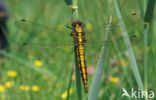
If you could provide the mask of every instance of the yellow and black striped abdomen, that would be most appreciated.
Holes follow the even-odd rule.
[[[85,40],[84,35],[82,32],[77,32],[77,57],[79,58],[77,58],[79,66],[81,77],[82,80],[84,85],[85,91],[88,92],[87,79],[88,81],[87,73],[87,69],[85,55],[85,44],[84,40],[85,42],[84,38]]]
[[[83,44],[79,44],[79,46],[77,48],[77,55],[78,59],[77,57],[79,66],[82,82],[83,80],[84,87],[86,92],[88,92],[87,81],[88,80],[87,73],[87,69],[85,57],[84,46]]]

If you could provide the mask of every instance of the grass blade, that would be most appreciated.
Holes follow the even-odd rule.
[[[128,52],[130,59],[130,61],[133,73],[137,82],[140,89],[143,90],[144,90],[143,84],[141,79],[140,75],[136,61],[136,59],[132,50],[131,43],[130,44],[130,39],[128,38],[124,38],[124,40],[127,50],[128,48]],[[122,35],[125,37],[128,37],[128,34],[125,26],[123,20],[119,20],[121,21],[119,23],[122,31]],[[122,18],[117,2],[117,0],[114,0],[114,4],[115,6],[116,12],[118,19],[122,19]]]
[[[147,36],[149,28],[149,24],[144,24],[144,86],[145,90],[148,90],[147,86],[148,82],[147,73],[148,75],[147,70]]]
[[[81,91],[81,79],[79,67],[78,63],[78,59],[76,58],[78,58],[76,52],[77,52],[76,48],[77,49],[76,45],[74,48],[75,56],[75,60],[76,74],[76,86],[77,90],[78,100],[81,100],[82,96]],[[78,5],[77,0],[72,0],[72,4],[73,2],[71,9],[72,7],[72,20],[74,20],[78,19]]]
[[[70,6],[72,5],[72,0],[64,0],[67,5]]]
[[[65,100],[69,100],[70,89],[71,87],[72,81],[73,69],[74,64],[73,64],[70,76],[68,89],[67,92],[67,99]]]
[[[101,80],[104,66],[104,64],[106,53],[107,46],[108,42],[106,42],[102,48],[101,53],[101,55],[98,61],[97,67],[95,73],[91,87],[89,94],[88,100],[97,100],[97,97],[99,92]],[[111,15],[110,22],[110,23],[108,27],[108,31],[107,29],[105,40],[107,41],[109,39],[109,35],[111,26],[112,17]]]
[[[72,8],[72,15],[73,19],[71,20],[75,20],[78,19],[78,4],[77,0],[73,0],[73,2],[72,0],[73,4],[71,8]]]
[[[150,25],[152,21],[154,12],[155,0],[149,0],[147,5],[144,21],[144,86],[145,90],[148,90],[148,76],[147,69],[148,71],[147,66],[147,61],[148,63],[147,58],[147,45],[148,43],[147,38],[148,40],[147,33],[148,35]]]
[[[145,15],[144,22],[146,23],[150,23],[152,20],[154,12],[155,0],[148,0],[148,2]]]
[[[75,60],[76,74],[76,86],[77,90],[78,100],[81,100],[82,96],[81,98],[82,95],[81,94],[81,79],[79,67],[77,57],[78,59],[76,52],[77,47],[74,48],[75,52]]]

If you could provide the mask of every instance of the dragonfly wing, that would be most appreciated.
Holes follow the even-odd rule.
[[[41,42],[43,43],[37,42],[23,42],[25,43],[21,44],[21,47],[32,47],[36,48],[34,47],[39,48],[61,48],[70,47],[74,47],[74,44],[70,43],[66,44],[68,43],[64,44],[66,43],[57,43],[51,42],[47,43]]]
[[[99,57],[101,50],[102,47],[106,45],[104,44],[107,44],[107,52],[106,52],[109,57],[114,57],[115,55],[115,57],[120,55],[124,55],[128,53],[127,52],[129,49],[138,50],[136,49],[140,47],[141,49],[143,46],[143,42],[139,42],[142,41],[143,41],[143,37],[138,36],[124,37],[119,37],[117,38],[110,36],[110,39],[103,41],[98,40],[96,41],[88,41],[86,45],[86,55],[88,56],[85,56],[89,59],[93,59],[92,60],[88,62],[92,63],[93,61],[97,61],[97,60]],[[129,47],[127,48],[124,41],[124,38],[129,38],[131,43],[131,48]]]
[[[111,31],[115,33],[116,35],[116,33],[120,33],[122,32],[119,24],[120,21],[123,20],[125,25],[126,25],[126,27],[128,31],[134,28],[135,28],[135,26],[139,25],[143,25],[143,21],[141,19],[140,15],[136,13],[131,13],[133,14],[128,14],[130,15],[125,16],[121,19],[117,19],[115,18],[111,19],[113,20],[111,24]],[[109,23],[107,24],[98,26],[93,23],[94,24],[89,23],[87,24],[86,25],[86,34],[89,36],[95,37],[95,35],[97,36],[101,32],[104,34],[106,31],[108,27]]]
[[[30,36],[29,37],[29,38],[21,43],[22,45],[23,43],[22,47],[40,48],[50,48],[50,47],[54,48],[71,47],[73,46],[72,37],[70,37],[71,30],[70,30],[66,28],[62,28],[66,30],[60,31],[56,28],[49,27],[39,24],[23,19],[24,20],[19,20],[15,22],[15,24],[16,26]],[[105,35],[107,28],[108,24],[104,25],[103,25],[99,28],[95,28],[86,32],[86,37],[88,41],[86,45],[98,46],[101,47],[100,45],[102,45],[107,41],[103,40],[105,39]],[[129,30],[135,24],[139,21],[139,15],[135,14],[133,14],[123,17],[123,19],[125,23]],[[119,24],[118,23],[121,19],[117,20],[113,20],[112,24],[111,25],[111,37],[118,38],[118,37],[120,38],[121,33]],[[47,35],[47,38],[44,38],[40,37],[40,33],[41,34],[44,33]],[[130,36],[134,35],[136,34],[132,34]],[[115,39],[118,40],[122,40],[120,39]],[[129,32],[132,33],[134,32]],[[108,41],[110,41],[109,39]]]
[[[21,44],[23,45],[18,45],[18,49],[16,50],[21,51],[22,51],[23,54],[27,54],[30,57],[36,57],[49,59],[49,58],[53,59],[53,61],[57,59],[58,59],[60,58],[58,57],[63,57],[61,58],[60,59],[67,57],[73,58],[69,56],[72,56],[73,50],[74,45],[72,43],[68,44],[57,43],[51,42],[53,43],[47,43],[31,42],[27,42],[25,43]]]
[[[19,20],[15,22],[15,25],[26,34],[28,35],[28,39],[24,40],[23,42],[18,45],[21,45],[23,47],[31,47],[29,46],[34,47],[32,46],[39,48],[39,47],[43,48],[47,48],[51,47],[55,48],[59,48],[67,46],[69,47],[73,46],[72,37],[70,36],[71,30],[68,29],[62,26],[54,27],[56,28],[52,27],[49,27],[33,22],[23,19],[21,20]],[[44,36],[41,35],[46,35]]]
[[[30,21],[26,19],[20,19],[22,20],[17,20],[15,23],[16,26],[23,31],[29,34],[35,31],[39,32],[43,32],[41,31],[46,32],[66,32],[70,30],[65,26],[67,25],[63,25],[61,24],[54,27],[51,27],[44,25],[34,22]]]
[[[134,36],[136,35],[132,36],[126,37],[121,36],[117,37],[118,38],[111,36],[110,39],[106,40],[102,40],[90,41],[88,40],[86,45],[93,48],[97,47],[101,47],[105,45],[103,44],[108,44],[108,46],[118,45],[117,46],[125,45],[124,42],[125,37],[126,38],[130,39],[132,45],[136,44],[136,45],[140,42],[138,41],[143,41],[143,39],[139,36]],[[124,50],[128,49],[126,48],[124,49],[122,50]]]
[[[101,45],[102,46],[105,42],[109,42],[107,43],[111,45],[114,40],[116,44],[117,43],[120,42],[120,45],[121,44],[125,43],[124,42],[123,40],[124,38],[128,38],[132,41],[130,42],[134,41],[135,42],[136,40],[140,40],[140,37],[138,32],[140,29],[136,28],[139,30],[132,30],[130,29],[135,28],[135,24],[136,26],[140,25],[138,26],[142,25],[140,17],[141,16],[135,13],[131,14],[127,16],[123,17],[123,19],[115,20],[115,18],[111,24],[111,29],[109,29],[111,31],[110,34],[111,36],[109,37],[111,38],[106,41],[105,38],[106,31],[108,30],[108,25],[108,24],[102,26],[104,26],[103,28],[99,28],[95,30],[94,29],[91,31],[86,32],[86,37],[88,41],[88,45],[97,46]],[[120,27],[119,22],[122,20],[124,20],[128,33],[129,36],[127,37],[123,37],[122,35],[122,31]],[[123,41],[121,42],[120,41]]]
[[[26,41],[27,42],[29,42],[35,39],[38,40],[44,40],[42,41],[35,41],[36,42],[43,42],[43,41],[45,42],[61,42],[61,40],[63,44],[66,41],[71,42],[69,41],[73,38],[70,37],[71,30],[65,27],[63,26],[65,25],[59,25],[56,27],[50,27],[46,26],[33,22],[23,19],[21,20],[19,20],[15,22],[15,25],[26,34],[27,34],[28,38]]]

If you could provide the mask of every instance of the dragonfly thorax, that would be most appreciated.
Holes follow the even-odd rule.
[[[78,33],[82,33],[83,30],[82,27],[77,24],[76,23],[75,31]]]
[[[85,42],[86,44],[85,33],[83,29],[83,25],[85,25],[80,21],[79,20],[75,20],[75,22],[74,20],[72,24],[73,30],[72,35],[74,40],[74,44],[77,45],[83,44],[83,46]]]
[[[82,27],[83,29],[83,23],[81,21],[77,20],[76,20],[72,22],[72,26],[74,30],[74,31],[78,33],[78,32],[82,32],[83,31]]]

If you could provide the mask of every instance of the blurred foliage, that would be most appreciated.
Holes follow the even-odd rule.
[[[155,0],[149,0],[147,6],[146,12],[144,20],[144,22],[146,22],[150,23],[151,22],[153,17],[155,4]]]
[[[70,6],[72,5],[72,0],[64,0],[67,5]]]
[[[67,23],[71,23],[72,14],[70,8],[66,6],[65,1],[51,0],[15,0],[11,1],[9,0],[5,0],[5,3],[10,13],[10,17],[8,21],[9,34],[8,39],[10,44],[10,48],[9,52],[5,53],[3,59],[0,59],[0,77],[1,79],[0,84],[2,88],[5,87],[5,92],[0,92],[0,100],[19,100],[23,99],[30,100],[51,100],[64,99],[60,96],[68,89],[71,67],[74,61],[74,57],[73,48],[69,46],[63,46],[55,48],[55,46],[50,44],[52,42],[60,42],[60,44],[65,41],[68,43],[72,44],[72,38],[70,37],[71,29],[64,29],[61,31],[53,32],[41,26],[43,25],[54,28],[54,31],[59,25],[66,26]],[[123,43],[123,39],[115,39],[120,36],[121,31],[119,27],[112,27],[111,38],[107,48],[106,61],[100,90],[98,98],[100,100],[110,100],[124,100],[128,98],[121,98],[122,90],[123,87],[130,91],[130,88],[138,89],[138,87],[131,70],[129,62],[129,59],[125,50],[125,46]],[[97,27],[101,27],[107,23],[111,13],[113,16],[113,20],[116,20],[115,10],[113,4],[110,0],[79,0],[79,18],[87,25],[92,25],[92,30],[96,29],[96,31],[88,32],[88,34],[94,34],[88,37],[95,45],[91,43],[86,44],[86,50],[87,64],[89,68],[94,68],[97,63],[100,53],[101,48],[103,44],[95,40],[101,40],[105,35],[105,30]],[[128,18],[126,26],[128,27],[129,35],[137,35],[137,38],[131,40],[132,45],[135,45],[134,50],[137,61],[141,75],[143,80],[143,25],[143,19],[142,12],[143,2],[138,2],[138,0],[117,0],[123,17],[135,12],[139,14],[140,20],[136,22],[135,18]],[[155,83],[156,83],[155,77],[156,70],[153,70],[156,65],[154,59],[156,59],[155,54],[156,53],[155,44],[154,46],[156,35],[150,33],[151,37],[149,41],[151,44],[148,49],[148,60],[151,62],[148,62],[148,75],[149,79],[148,86],[150,90],[156,91]],[[38,24],[31,24],[32,27],[30,33],[24,32],[17,27],[14,23],[22,19],[25,19],[33,23],[40,23]],[[70,99],[78,97],[77,96],[76,92],[75,69],[72,78],[72,84],[70,85],[73,90],[72,94],[69,95]],[[18,73],[16,77],[9,77],[6,72],[13,70]],[[36,43],[43,42],[39,45],[24,46],[21,44],[25,42]],[[13,81],[14,85],[10,88],[6,88],[4,84],[8,81]],[[90,74],[88,78],[88,87],[90,87],[93,78],[93,74]],[[88,95],[85,92],[82,86],[82,100],[86,100]],[[110,81],[109,78],[111,77],[118,77],[118,82],[116,83]],[[38,60],[42,62],[42,66],[40,67],[35,66],[35,61],[39,61]],[[152,33],[156,32],[154,28],[156,25],[155,23],[156,19],[153,19],[153,27],[150,27],[153,29]],[[38,91],[34,92],[32,89],[33,85],[38,87]],[[22,85],[30,87],[21,91],[20,86],[24,86]],[[25,31],[26,27],[21,26]],[[111,26],[119,26],[114,24]]]

